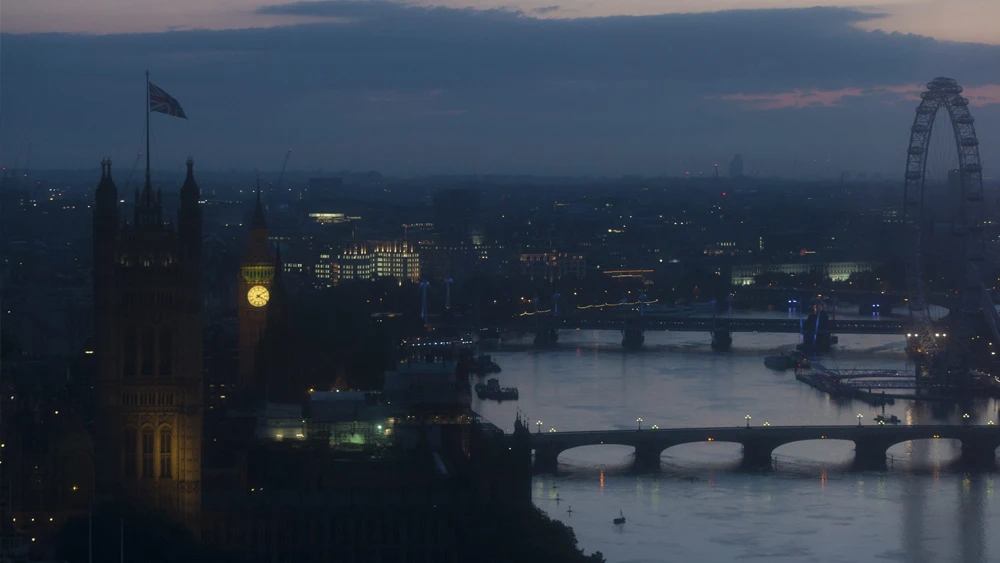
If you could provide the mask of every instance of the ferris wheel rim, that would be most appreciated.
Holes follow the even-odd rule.
[[[937,115],[941,108],[946,108],[952,128],[959,160],[959,174],[961,182],[961,227],[966,236],[965,245],[962,309],[978,304],[973,293],[980,294],[981,277],[976,262],[982,260],[982,169],[973,117],[968,109],[969,101],[961,96],[963,89],[954,79],[939,77],[927,83],[927,89],[920,94],[921,101],[916,108],[907,153],[907,164],[904,179],[904,226],[909,244],[906,255],[906,275],[911,313],[917,313],[918,344],[925,353],[936,356],[944,347],[935,336],[928,308],[928,302],[924,279],[924,264],[921,250],[923,237],[923,205],[927,163],[927,151]],[[960,314],[961,323],[969,324],[969,315]]]

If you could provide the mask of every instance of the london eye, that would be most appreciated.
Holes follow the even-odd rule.
[[[910,342],[911,349],[915,348],[924,360],[925,375],[968,371],[969,347],[984,319],[994,341],[1000,343],[996,312],[989,292],[983,282],[985,243],[983,232],[985,224],[982,172],[977,138],[968,100],[962,96],[963,88],[952,78],[937,77],[927,84],[916,110],[907,153],[904,196],[904,223],[907,242],[905,259],[909,309],[915,322]],[[928,168],[928,154],[936,117],[942,109],[946,111],[958,156],[957,168],[953,170],[955,216],[951,228],[952,239],[948,244],[955,256],[955,285],[949,292],[950,335],[934,324],[929,307],[933,294],[928,290],[924,252],[928,229],[925,209]]]

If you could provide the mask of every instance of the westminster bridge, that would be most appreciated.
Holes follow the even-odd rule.
[[[704,428],[648,429],[556,432],[540,432],[531,434],[531,444],[535,454],[534,466],[536,472],[555,472],[559,453],[578,447],[598,445],[620,445],[633,447],[635,451],[634,465],[637,470],[650,471],[659,469],[661,453],[668,448],[684,444],[703,442],[726,442],[740,444],[742,448],[742,466],[747,469],[771,469],[773,451],[782,445],[811,440],[846,440],[855,444],[854,468],[861,470],[881,470],[886,468],[887,450],[894,445],[911,440],[934,439],[952,439],[961,441],[961,462],[985,469],[994,469],[996,450],[1000,445],[1000,427],[991,423],[987,425],[895,425],[751,426]]]

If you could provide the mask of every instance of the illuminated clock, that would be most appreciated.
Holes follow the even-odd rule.
[[[266,305],[269,299],[269,290],[264,286],[259,285],[250,288],[247,294],[248,303],[255,307],[262,307]]]

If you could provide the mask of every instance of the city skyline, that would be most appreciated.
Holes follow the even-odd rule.
[[[833,0],[819,8],[805,0],[336,0],[0,0],[0,423],[0,562],[143,560],[147,563],[381,562],[576,563],[766,560],[989,560],[1000,511],[994,485],[1000,441],[1000,92],[999,0]]]
[[[98,35],[18,33],[30,18],[17,4],[6,8],[2,38],[5,120],[0,139],[0,161],[9,166],[33,144],[32,168],[92,168],[102,155],[127,163],[141,150],[143,71],[183,104],[191,119],[186,123],[153,118],[153,168],[178,169],[191,154],[205,170],[277,168],[287,147],[295,149],[290,170],[378,170],[388,174],[683,175],[686,159],[702,169],[743,153],[751,170],[758,166],[783,176],[803,176],[808,163],[830,161],[831,176],[842,170],[897,175],[904,164],[908,129],[921,85],[932,76],[949,75],[964,85],[977,122],[985,170],[1000,159],[1000,46],[863,30],[886,19],[849,8],[758,10],[632,17],[541,19],[510,11],[417,7],[386,2],[316,2],[252,7],[262,23],[271,16],[294,25],[257,28]]]

